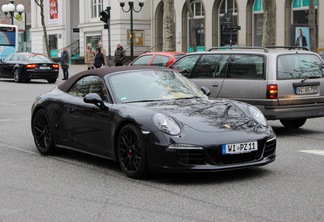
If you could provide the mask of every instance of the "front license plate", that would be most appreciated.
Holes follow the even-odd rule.
[[[299,95],[315,94],[318,93],[318,86],[298,86],[300,87],[296,87],[295,90],[296,94]]]
[[[234,144],[223,144],[222,147],[222,153],[223,155],[230,154],[236,154],[247,153],[258,150],[258,146],[257,141],[253,141],[253,142],[240,143]]]

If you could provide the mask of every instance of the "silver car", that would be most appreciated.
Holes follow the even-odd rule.
[[[286,128],[299,128],[306,122],[307,118],[324,117],[324,66],[322,58],[317,54],[300,47],[291,48],[285,47],[268,48],[256,47],[234,47],[226,50],[222,50],[215,48],[205,52],[200,52],[190,53],[184,56],[170,66],[170,68],[178,70],[193,82],[200,87],[204,86],[208,87],[211,92],[210,97],[229,98],[249,103],[258,107],[263,113],[268,120],[279,120]]]

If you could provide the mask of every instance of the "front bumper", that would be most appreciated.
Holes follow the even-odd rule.
[[[239,169],[260,166],[268,164],[274,161],[276,157],[276,137],[271,138],[258,141],[258,150],[253,152],[241,154],[227,155],[223,155],[222,152],[221,145],[212,146],[212,145],[195,149],[191,148],[187,149],[173,149],[157,147],[148,150],[154,150],[155,152],[149,152],[149,168],[151,171],[166,172],[212,172]]]

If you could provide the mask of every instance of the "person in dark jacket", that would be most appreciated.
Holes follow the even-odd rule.
[[[101,68],[104,64],[105,66],[105,60],[103,54],[101,52],[100,48],[97,48],[96,50],[96,54],[94,60],[94,66],[97,68]]]
[[[69,54],[66,47],[64,47],[61,55],[60,61],[61,67],[63,71],[63,79],[61,80],[67,80],[69,77],[69,71],[68,73],[69,65]]]
[[[114,54],[114,61],[116,66],[123,66],[124,61],[125,57],[125,51],[123,47],[122,47],[120,43],[119,44],[118,42],[117,47]]]

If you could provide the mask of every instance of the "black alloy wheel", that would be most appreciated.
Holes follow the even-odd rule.
[[[54,154],[56,150],[55,148],[54,141],[53,125],[52,125],[47,113],[45,110],[41,109],[35,114],[32,125],[32,131],[34,138],[34,140],[36,147],[41,154],[47,155]]]
[[[14,80],[17,84],[18,83],[22,82],[22,78],[20,72],[18,68],[15,68],[14,71]]]
[[[126,175],[132,178],[138,179],[143,178],[147,175],[148,171],[147,166],[147,156],[145,144],[144,139],[139,129],[135,125],[129,124],[123,127],[118,136],[117,147],[117,153],[118,161],[122,169]]]

